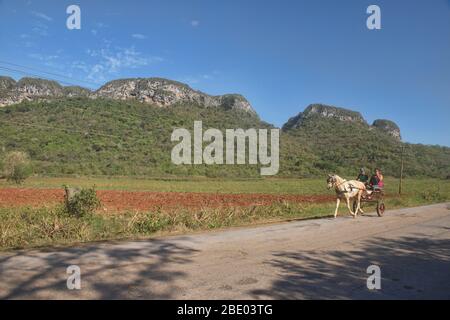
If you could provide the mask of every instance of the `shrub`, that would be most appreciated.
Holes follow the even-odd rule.
[[[133,233],[144,234],[150,234],[163,229],[169,226],[172,222],[169,215],[159,212],[153,213],[150,212],[145,214],[141,213],[135,214],[128,224],[128,230]]]
[[[447,196],[441,192],[438,188],[434,188],[423,192],[421,194],[422,199],[428,202],[442,202],[448,200]]]
[[[68,214],[74,216],[78,217],[82,217],[88,215],[92,215],[96,209],[97,209],[102,205],[96,194],[95,187],[84,189],[71,188],[65,185],[65,207]]]
[[[3,175],[8,181],[12,181],[18,184],[23,183],[32,173],[31,163],[27,154],[23,152],[19,151],[14,151],[7,154],[4,160],[3,165]]]

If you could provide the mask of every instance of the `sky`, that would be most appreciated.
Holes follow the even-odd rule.
[[[106,82],[118,78],[149,77],[162,77],[185,82],[195,89],[214,95],[229,93],[240,93],[246,97],[263,120],[280,127],[291,117],[302,111],[311,103],[324,103],[359,111],[369,123],[376,119],[391,119],[401,127],[403,140],[414,143],[450,145],[450,0],[341,0],[218,0],[102,1],[98,0],[76,1],[0,0],[0,75],[11,76],[17,80],[24,76],[37,76],[57,80],[64,84],[74,84],[96,89]],[[81,30],[69,30],[66,25],[68,5],[77,4],[81,10]],[[377,4],[381,10],[381,30],[369,30],[366,25],[368,5]]]

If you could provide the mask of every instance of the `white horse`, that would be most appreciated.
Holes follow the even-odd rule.
[[[345,198],[350,214],[355,218],[360,210],[362,212],[360,204],[361,204],[361,197],[363,193],[366,189],[365,184],[359,181],[353,180],[348,181],[342,178],[337,175],[328,175],[327,182],[327,188],[329,189],[334,188],[336,192],[337,202],[334,218],[337,218],[338,210],[341,200]],[[350,199],[356,198],[357,204],[356,212],[352,212],[350,205]]]

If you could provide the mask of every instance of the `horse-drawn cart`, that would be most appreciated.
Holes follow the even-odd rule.
[[[385,211],[384,196],[384,191],[381,189],[378,190],[374,190],[369,193],[368,191],[364,192],[361,198],[361,206],[362,208],[364,204],[369,203],[376,203],[376,209],[378,216],[382,217]],[[353,210],[355,213],[357,206],[357,204],[356,199],[353,204]]]

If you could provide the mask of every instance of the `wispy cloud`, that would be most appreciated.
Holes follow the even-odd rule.
[[[57,73],[66,75],[70,77],[74,76],[73,83],[79,83],[84,82],[81,85],[89,84],[90,87],[97,85],[101,85],[114,78],[120,78],[124,71],[151,66],[165,61],[162,57],[146,54],[139,51],[133,46],[129,47],[124,47],[114,46],[112,42],[104,38],[100,43],[99,48],[85,50],[86,57],[82,58],[79,54],[75,60],[70,54],[64,53],[62,49],[51,52],[44,52],[36,48],[34,52],[28,53],[28,57],[37,61],[42,65],[49,67]]]
[[[49,30],[48,22],[50,21],[52,21],[45,18],[39,17],[43,19],[34,19],[32,22],[32,27],[31,29],[34,34],[45,37],[46,36],[48,36],[48,28]],[[50,18],[50,19],[52,18],[48,17],[46,18]]]
[[[22,47],[29,48],[33,47],[35,44],[31,35],[23,33],[19,35],[19,38],[17,43],[18,45],[18,47]]]
[[[104,29],[109,27],[105,24],[101,22],[96,22],[93,29],[91,29],[91,33],[95,36],[97,36],[97,35],[101,29]]]
[[[59,56],[57,55],[45,55],[37,53],[30,53],[29,52],[28,57],[42,61],[49,61],[54,60],[59,58]]]
[[[61,56],[62,51],[58,50],[55,52],[50,53],[46,53],[40,52],[42,53],[32,52],[27,54],[28,58],[37,60],[40,67],[45,66],[44,70],[50,70],[48,71],[54,70],[61,74],[64,74],[65,76],[69,76],[70,71],[65,62],[65,57]],[[55,80],[60,81],[57,77]]]
[[[191,20],[190,24],[191,24],[192,27],[198,27],[200,25],[200,21],[198,20]]]
[[[137,34],[132,34],[132,37],[136,39],[142,40],[147,39],[147,36],[142,34],[136,33]]]
[[[214,76],[211,74],[201,74],[199,75],[182,77],[181,76],[180,81],[186,83],[190,85],[194,85],[198,84],[202,82],[208,81],[214,79]]]
[[[78,63],[76,67],[81,70],[90,70],[86,77],[91,81],[98,83],[104,82],[109,77],[119,74],[124,69],[128,68],[133,69],[146,66],[164,61],[163,58],[156,56],[146,55],[136,50],[134,46],[126,48],[118,47],[112,47],[110,42],[104,40],[104,47],[97,50],[88,49],[86,52],[95,62],[89,65]]]
[[[50,22],[53,21],[53,20],[54,19],[49,16],[43,13],[35,11],[31,11],[31,14],[36,17],[42,19],[43,19]]]
[[[48,36],[48,26],[44,24],[37,22],[33,28],[32,26],[32,29],[33,33],[37,34],[37,35],[45,37],[46,36]]]

